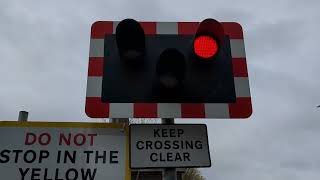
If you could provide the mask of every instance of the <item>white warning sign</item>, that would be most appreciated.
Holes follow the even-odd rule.
[[[32,123],[0,122],[0,169],[1,179],[16,180],[104,180],[108,179],[119,180],[130,180],[130,174],[127,151],[127,132],[122,126],[114,124],[84,123]]]
[[[210,167],[211,163],[208,143],[207,130],[206,125],[202,124],[175,124],[171,125],[153,124],[140,124],[138,125],[130,125],[130,162],[131,168],[151,168],[174,167]]]

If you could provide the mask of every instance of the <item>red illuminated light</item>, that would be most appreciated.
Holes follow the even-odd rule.
[[[200,36],[196,38],[194,42],[194,50],[195,54],[202,58],[206,58],[204,59],[210,58],[217,54],[218,50],[218,45],[217,41],[213,38],[209,36]]]

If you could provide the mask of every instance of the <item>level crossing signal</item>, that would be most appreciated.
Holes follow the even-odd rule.
[[[213,19],[205,19],[194,27],[179,28],[181,24],[175,23],[177,28],[173,31],[174,23],[153,23],[149,23],[139,22],[133,19],[126,19],[116,23],[112,23],[111,32],[107,32],[108,22],[99,22],[93,25],[90,50],[89,73],[94,74],[93,70],[100,69],[98,86],[93,88],[88,79],[86,111],[90,117],[176,117],[244,118],[251,116],[251,102],[244,50],[243,39],[235,38],[235,34],[242,34],[241,25],[239,30],[239,24],[231,24],[221,23]],[[96,58],[97,53],[102,61],[97,68]],[[175,105],[181,106],[174,111],[169,109]],[[193,33],[183,33],[189,29],[194,28]],[[94,36],[99,36],[99,44]],[[189,116],[183,113],[188,109]],[[129,106],[130,110],[123,110]],[[198,110],[201,105],[202,110]]]

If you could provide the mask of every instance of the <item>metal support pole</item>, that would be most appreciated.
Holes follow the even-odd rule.
[[[20,111],[19,114],[18,121],[20,122],[24,122],[28,121],[28,114],[30,114],[26,111]]]
[[[129,124],[129,118],[111,118],[110,121],[112,123],[120,123]]]
[[[162,118],[162,124],[174,124],[174,118]]]
[[[164,168],[163,176],[163,180],[177,180],[176,168]],[[162,124],[174,124],[174,118],[162,118]]]

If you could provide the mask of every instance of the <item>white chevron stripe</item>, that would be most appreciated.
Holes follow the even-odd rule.
[[[86,97],[101,97],[102,87],[102,77],[88,76],[87,83],[87,88]]]
[[[251,97],[250,92],[249,84],[249,80],[248,77],[234,77],[235,89],[236,93],[236,97]]]
[[[232,57],[235,58],[244,58],[246,57],[244,45],[244,40],[242,39],[230,39],[231,53]]]
[[[159,21],[156,25],[156,33],[159,34],[178,34],[178,23],[174,22],[163,22],[159,23]]]
[[[109,112],[109,118],[122,118],[133,117],[133,103],[110,103]]]
[[[90,48],[89,57],[104,57],[104,39],[91,39],[90,42]]]
[[[222,104],[214,103],[206,103],[205,106],[205,114],[206,118],[229,118],[230,116],[229,111],[229,107],[227,103],[220,103]]]
[[[158,103],[157,106],[158,115],[156,116],[164,118],[170,118],[174,117],[178,118],[181,117],[181,104],[177,103]]]
[[[117,33],[116,32],[116,29],[119,23],[119,21],[114,21],[113,24],[113,34]]]

